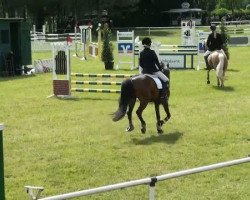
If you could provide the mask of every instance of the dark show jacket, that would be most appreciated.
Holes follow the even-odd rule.
[[[154,50],[152,50],[149,48],[145,47],[143,51],[140,54],[139,65],[140,65],[142,69],[142,73],[145,74],[153,74],[155,72],[159,71],[160,68],[161,70],[161,66],[160,64],[157,56]]]
[[[223,46],[223,43],[221,35],[222,34],[216,33],[216,38],[214,38],[214,33],[210,33],[207,40],[207,46],[209,51],[221,50]]]

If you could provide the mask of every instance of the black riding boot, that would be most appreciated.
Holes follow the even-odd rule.
[[[162,82],[162,90],[160,94],[160,97],[163,99],[166,97],[169,90],[169,82]]]
[[[208,63],[208,59],[209,55],[205,56],[204,55],[204,59],[206,64],[206,68],[204,69],[209,69],[210,67]]]

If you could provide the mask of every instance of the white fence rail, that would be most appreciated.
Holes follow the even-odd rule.
[[[29,36],[31,36],[31,41],[39,41],[37,40],[44,41],[52,41],[50,42],[59,41],[66,41],[67,37],[70,36],[73,40],[75,39],[80,40],[81,38],[81,37],[80,33],[73,33],[57,34],[48,34],[38,33],[38,32],[34,34],[33,33]]]
[[[99,193],[126,188],[140,185],[149,184],[150,188],[149,194],[149,198],[150,200],[154,200],[155,198],[155,186],[157,181],[162,181],[168,179],[176,178],[193,174],[217,169],[245,163],[250,162],[250,157],[246,157],[248,158],[243,158],[235,160],[209,165],[186,170],[176,172],[158,176],[147,178],[130,181],[116,184],[99,187],[96,188],[79,191],[63,194],[44,198],[40,198],[33,196],[31,196],[32,199],[37,200],[63,200],[75,198],[83,196],[91,195]],[[40,187],[35,188],[31,186],[26,186],[27,191],[30,195],[33,194],[33,190],[35,189],[40,190],[39,195],[42,189],[44,188]]]
[[[80,41],[81,35],[80,37],[80,33],[74,33],[56,34],[45,34],[37,32],[34,35],[33,33],[29,36],[31,36],[31,46],[32,52],[43,51],[52,51],[52,48],[51,43],[54,42],[61,42],[65,41],[66,42],[68,36],[70,36],[74,44],[76,39]],[[73,44],[71,48],[73,49]]]

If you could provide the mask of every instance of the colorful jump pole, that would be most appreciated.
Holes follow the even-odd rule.
[[[5,191],[4,187],[5,189],[4,184],[4,163],[3,148],[3,131],[4,127],[3,124],[0,124],[0,198],[1,200],[5,200]]]

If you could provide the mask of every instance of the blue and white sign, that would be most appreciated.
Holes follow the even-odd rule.
[[[116,66],[116,69],[119,69],[119,66],[122,64],[129,64],[131,65],[131,69],[134,69],[135,65],[135,59],[134,52],[135,44],[134,35],[134,31],[128,32],[123,32],[117,31],[117,42],[118,54],[117,59],[118,57],[118,62]]]
[[[133,53],[133,43],[118,43],[118,53],[126,54]]]
[[[200,53],[204,53],[206,50],[206,41],[210,32],[198,32],[198,52]]]
[[[198,71],[201,67],[201,63],[204,63],[204,59],[203,57],[206,50],[206,41],[210,32],[206,32],[200,31],[198,33],[198,45],[197,43],[198,47],[197,45],[198,53],[198,64],[197,69]]]

